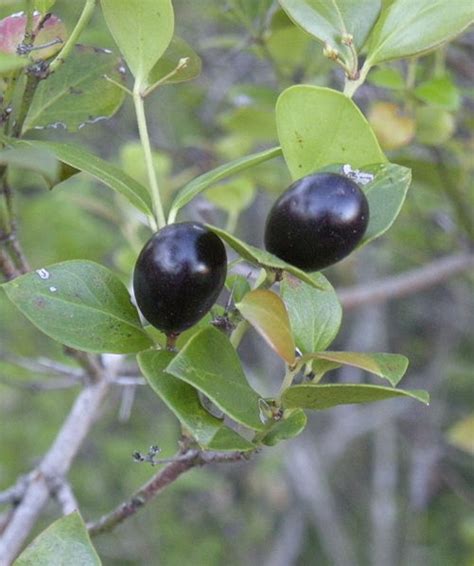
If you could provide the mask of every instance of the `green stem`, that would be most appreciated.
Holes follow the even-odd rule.
[[[27,0],[26,5],[26,18],[25,33],[23,41],[23,44],[31,47],[33,43],[33,22],[34,4],[33,0]]]
[[[82,13],[74,29],[61,50],[49,66],[50,72],[54,72],[62,65],[73,49],[80,35],[89,22],[93,14],[97,0],[86,0]]]
[[[12,134],[13,137],[17,138],[21,137],[23,126],[34,97],[37,88],[41,79],[35,75],[31,74],[27,76],[26,83],[17,118],[13,127]]]
[[[300,370],[301,364],[297,363],[295,367],[287,367],[287,370],[283,380],[278,394],[277,399],[280,400],[282,395],[285,390],[291,386],[294,379],[297,374]]]
[[[371,68],[371,64],[366,61],[360,70],[359,77],[355,80],[350,79],[346,78],[344,89],[344,93],[348,98],[352,98],[357,90],[365,81],[368,73]]]
[[[159,230],[166,225],[166,221],[157,178],[154,167],[150,141],[145,114],[143,97],[141,91],[141,83],[137,79],[134,86],[133,97],[136,115],[140,138],[144,153],[151,193],[155,218]]]
[[[237,324],[237,326],[231,334],[230,341],[233,347],[237,349],[245,334],[250,327],[249,323],[243,319]]]
[[[143,98],[147,97],[150,94],[157,88],[182,70],[186,68],[189,62],[190,58],[188,57],[184,57],[179,61],[177,66],[171,71],[167,74],[161,78],[152,85],[146,88],[142,95]]]

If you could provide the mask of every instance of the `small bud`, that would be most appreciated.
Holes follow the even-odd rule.
[[[186,68],[190,60],[190,57],[184,57],[179,60],[177,68],[178,70]]]
[[[339,56],[339,51],[330,46],[328,43],[326,43],[323,52],[324,56],[332,60],[337,60]]]
[[[344,33],[341,38],[342,45],[343,44],[349,46],[351,46],[353,43],[353,35],[349,33]]]

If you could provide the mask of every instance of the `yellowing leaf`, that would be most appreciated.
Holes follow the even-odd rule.
[[[295,360],[295,345],[291,329],[289,318],[284,303],[278,295],[272,291],[263,289],[258,289],[246,294],[242,300],[236,306],[244,317],[257,331],[266,341],[274,351],[290,365],[294,364]]]

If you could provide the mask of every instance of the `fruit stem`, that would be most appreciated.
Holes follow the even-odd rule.
[[[56,71],[64,62],[76,44],[79,37],[91,18],[95,8],[96,0],[86,0],[83,10],[79,19],[77,22],[75,27],[61,50],[49,66],[49,71],[52,72]]]
[[[144,100],[141,91],[141,81],[136,79],[133,91],[133,97],[136,115],[140,138],[144,153],[151,193],[155,218],[159,229],[164,227],[166,223],[159,187],[156,174],[154,167],[150,141],[147,125],[144,107]]]

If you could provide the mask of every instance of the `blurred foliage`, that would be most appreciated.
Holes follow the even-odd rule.
[[[294,26],[280,9],[266,15],[271,2],[174,0],[177,32],[203,60],[202,76],[189,83],[163,86],[147,102],[158,174],[167,199],[191,178],[223,162],[276,143],[273,103],[283,88],[296,82],[341,87],[341,70],[334,71],[314,41]],[[474,306],[471,275],[387,306],[388,345],[410,358],[409,385],[429,389],[433,407],[425,411],[397,413],[397,483],[395,497],[397,525],[396,565],[468,566],[474,562],[473,459],[464,449],[472,427],[474,392],[472,385]],[[369,116],[391,161],[413,168],[413,184],[402,213],[391,231],[377,245],[327,271],[333,285],[348,285],[423,265],[440,255],[456,252],[469,238],[460,210],[472,215],[474,94],[472,64],[474,36],[470,31],[447,48],[412,62],[386,63],[375,69],[355,99]],[[303,522],[294,564],[333,565],[324,540],[331,525],[321,525],[288,478],[291,456],[285,444],[256,456],[251,463],[192,470],[135,517],[113,532],[93,541],[105,565],[162,564],[166,566],[267,563],[285,519],[299,507]],[[38,172],[12,172],[21,239],[33,268],[77,257],[96,261],[114,269],[128,286],[135,254],[149,234],[132,208],[81,173],[50,190]],[[31,468],[51,442],[78,389],[40,391],[35,383],[47,383],[55,377],[23,367],[25,359],[49,359],[72,365],[59,344],[43,336],[0,293],[0,361],[7,351],[10,357],[0,362],[0,490]],[[177,421],[163,404],[143,386],[116,388],[71,472],[71,482],[86,520],[100,515],[124,499],[156,470],[133,462],[130,454],[158,443],[165,458],[174,452],[179,434]],[[367,480],[375,472],[373,438],[379,427],[374,425],[353,436],[338,459],[321,452],[333,498],[356,553],[353,563],[368,564],[372,540],[370,514],[373,492]],[[75,141],[118,165],[143,184],[145,176],[132,108],[128,100],[115,118],[82,128],[75,136],[62,130],[31,131],[31,136],[58,141]],[[274,196],[289,185],[289,173],[280,158],[230,182],[235,205],[243,213],[231,219],[237,235],[259,246],[264,216]],[[275,363],[258,337],[244,339],[244,356],[250,377],[269,391],[276,388]],[[357,413],[350,407],[312,416],[302,442],[308,451],[330,438]],[[185,209],[184,217],[220,221],[224,210],[219,185]],[[115,49],[99,9],[80,43]],[[361,312],[347,313],[336,347],[360,338]],[[57,0],[53,9],[71,31],[83,3]],[[23,1],[5,0],[0,3],[0,18],[23,8]],[[58,515],[52,506],[37,526],[36,534]],[[375,422],[381,410],[365,408],[365,418]],[[437,453],[435,459],[423,458],[423,450]],[[425,481],[420,497],[417,476]],[[331,381],[342,375],[331,372]]]

